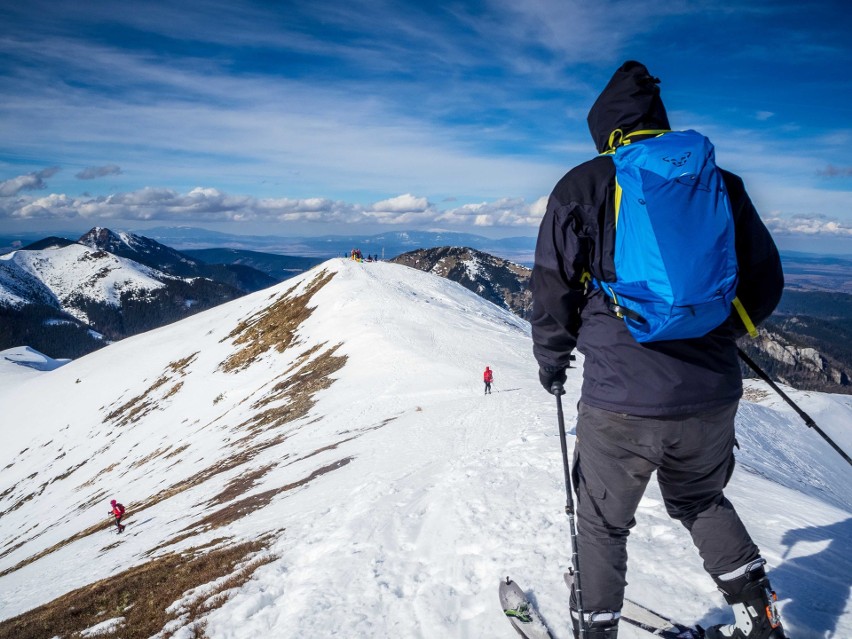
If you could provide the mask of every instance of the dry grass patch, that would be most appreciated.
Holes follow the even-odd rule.
[[[186,529],[203,527],[207,530],[214,529],[234,522],[249,513],[264,507],[269,504],[276,495],[286,492],[305,485],[317,478],[347,465],[352,461],[353,457],[346,457],[316,470],[306,477],[290,484],[262,492],[232,503],[225,507],[206,516]]]
[[[179,373],[185,376],[187,367],[198,357],[199,352],[196,352],[182,359],[172,362],[168,365],[169,370],[175,373]]]
[[[759,402],[769,396],[769,392],[765,390],[761,389],[753,388],[749,387],[745,387],[743,391],[743,399],[753,402]]]
[[[153,409],[153,403],[148,399],[148,395],[152,393],[160,387],[164,385],[169,381],[169,377],[161,376],[140,395],[129,400],[119,407],[111,412],[104,418],[103,423],[114,421],[118,421],[118,426],[123,426],[131,422],[136,421]]]
[[[178,455],[183,452],[189,448],[189,444],[184,444],[168,454],[163,458],[169,459]]]
[[[0,552],[0,558],[2,558],[9,554],[13,552],[24,545],[28,540],[24,540],[19,542]],[[11,543],[15,541],[15,538],[6,544],[7,546]]]
[[[0,512],[0,518],[20,508],[27,502],[41,495],[49,484],[51,482],[46,482],[41,485],[37,491],[32,492],[21,498],[13,505],[2,512]]]
[[[101,470],[94,476],[76,488],[75,487],[75,492],[85,488],[93,486],[98,480],[101,476],[110,472],[119,466],[120,466],[120,462],[115,462]],[[96,452],[95,458],[98,454]]]
[[[206,516],[182,530],[180,534],[158,546],[156,550],[169,546],[196,535],[205,532],[230,524],[255,511],[267,506],[272,500],[277,495],[305,485],[319,477],[349,464],[355,458],[347,457],[313,471],[309,476],[287,485],[267,490],[234,502],[225,507]]]
[[[238,324],[236,328],[223,340],[232,339],[234,344],[242,347],[225,360],[220,366],[223,371],[228,372],[243,370],[272,348],[281,354],[294,343],[299,325],[312,314],[314,308],[308,306],[310,299],[335,275],[324,270],[315,276],[301,295],[292,296],[296,287],[291,288],[266,308]]]
[[[69,593],[31,611],[0,623],[0,639],[43,639],[60,636],[64,639],[78,639],[84,630],[114,617],[124,619],[111,635],[127,639],[145,639],[162,632],[162,637],[171,637],[182,627],[203,629],[203,616],[224,604],[228,600],[229,591],[246,583],[259,566],[273,561],[275,557],[268,555],[256,556],[271,541],[267,538],[220,548],[201,553],[195,548],[182,553],[171,553]],[[162,631],[168,623],[169,631]],[[181,605],[172,607],[179,600]]]
[[[222,504],[232,500],[247,492],[255,486],[276,464],[270,464],[260,468],[246,472],[231,480],[221,492],[206,503],[211,506]]]
[[[183,387],[184,383],[182,380],[173,386],[168,392],[163,395],[163,399],[166,399],[175,395]]]
[[[109,494],[108,490],[101,489],[96,492],[86,501],[81,503],[77,506],[77,510],[80,511],[87,510],[92,507],[96,504],[100,502],[105,502]]]
[[[256,401],[251,407],[256,412],[250,419],[240,424],[237,428],[248,430],[251,434],[264,430],[278,427],[304,416],[315,406],[314,394],[331,386],[334,381],[330,376],[344,366],[348,358],[344,356],[334,356],[335,351],[342,345],[338,344],[316,357],[303,367],[302,372],[294,372],[288,377],[274,386],[264,397]],[[261,410],[274,402],[278,404]]]
[[[184,382],[178,382],[162,397],[158,399],[150,396],[157,390],[171,381],[171,376],[175,374],[185,375],[187,367],[194,361],[198,354],[197,352],[180,360],[175,361],[168,364],[164,373],[140,395],[129,400],[111,412],[104,418],[103,423],[115,421],[117,426],[124,426],[132,422],[136,422],[155,408],[160,400],[170,397],[179,391]]]
[[[138,513],[180,493],[203,483],[217,475],[234,469],[249,462],[262,451],[281,443],[287,437],[283,435],[242,450],[220,461],[167,488],[162,490],[140,503],[134,510],[134,514]]]
[[[66,472],[59,475],[51,481],[59,481],[65,479],[88,462],[88,460],[85,460],[80,463],[68,469]]]

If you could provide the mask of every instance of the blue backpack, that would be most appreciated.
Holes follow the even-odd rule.
[[[616,281],[597,283],[610,298],[610,307],[624,321],[637,342],[645,342],[702,337],[728,319],[733,303],[751,332],[752,327],[736,297],[738,277],[734,222],[730,202],[721,173],[715,164],[714,147],[706,137],[692,130],[679,132],[651,132],[659,135],[638,141],[625,140],[612,154],[616,169],[614,258]]]

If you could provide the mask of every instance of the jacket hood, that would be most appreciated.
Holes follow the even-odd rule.
[[[587,120],[591,135],[599,153],[609,149],[611,133],[619,128],[624,135],[635,130],[653,129],[670,129],[666,111],[661,98],[658,84],[660,80],[650,75],[645,65],[635,61],[627,61],[614,74],[591,108]]]

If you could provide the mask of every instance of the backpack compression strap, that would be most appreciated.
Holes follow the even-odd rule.
[[[756,338],[758,335],[757,329],[746,311],[744,306],[737,296],[735,297],[732,303],[748,333],[751,338]]]
[[[621,129],[615,129],[610,135],[607,147],[600,155],[614,154],[617,148],[631,143],[634,136],[643,136],[645,135],[658,137],[672,131],[669,129],[657,129],[639,130],[633,131],[625,135]]]

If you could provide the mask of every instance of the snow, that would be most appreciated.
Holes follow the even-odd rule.
[[[16,295],[16,283],[19,288],[22,282],[45,288],[53,298],[59,301],[62,308],[82,321],[87,321],[86,314],[65,303],[74,296],[82,296],[92,301],[118,306],[122,293],[130,291],[141,293],[166,286],[157,277],[164,277],[162,273],[133,261],[79,244],[72,244],[61,248],[54,248],[37,251],[16,251],[3,256],[3,260],[0,264],[0,302],[19,306],[23,301],[20,295]]]
[[[116,632],[123,624],[125,620],[124,617],[115,617],[107,620],[89,628],[83,630],[80,634],[84,637],[94,637],[112,634]]]
[[[349,460],[221,528],[196,533],[166,550],[198,546],[222,536],[245,542],[277,530],[269,552],[276,556],[206,619],[209,637],[488,638],[516,637],[498,606],[497,585],[507,574],[533,593],[558,638],[571,637],[562,572],[569,567],[571,552],[554,400],[539,387],[527,323],[452,282],[401,265],[334,259],[296,278],[152,332],[128,338],[58,368],[0,387],[4,443],[0,452],[0,513],[31,493],[41,492],[0,519],[0,550],[24,542],[0,559],[0,572],[101,521],[106,531],[82,538],[0,578],[0,619],[14,616],[72,590],[149,560],[146,553],[218,508],[208,503],[229,481],[251,469],[272,467],[247,494],[254,495],[304,480],[319,469]],[[852,572],[852,498],[848,465],[771,392],[756,402],[743,401],[738,418],[738,468],[727,491],[766,558],[789,634],[797,639],[852,636],[849,576]],[[631,540],[628,596],[686,621],[706,625],[732,620],[682,526],[668,519],[655,481],[641,502]],[[261,442],[283,433],[287,437],[235,466],[134,515],[133,506],[228,457],[258,409],[251,406],[280,383],[312,369],[298,359],[313,347],[312,358],[340,343],[335,355],[348,357],[305,416],[257,435]],[[228,336],[241,321],[254,319],[294,285],[298,295],[324,270],[335,276],[311,297],[312,314],[300,323],[297,342],[281,354],[272,349],[238,372],[224,372],[219,365],[240,348]],[[852,451],[852,402],[846,397],[785,389],[831,436]],[[571,448],[582,365],[581,355],[566,384],[565,414]],[[126,532],[115,545],[104,515],[113,496],[129,507]],[[153,400],[151,409],[125,425],[107,415],[143,394]],[[487,364],[494,370],[494,394],[484,397],[480,374]],[[624,626],[619,637],[640,639],[639,630]],[[169,365],[190,358],[177,372]],[[188,445],[176,458],[164,455]]]
[[[29,347],[16,347],[0,351],[0,386],[7,390],[13,386],[29,379],[37,377],[47,371],[52,371],[72,360],[66,359],[54,359]]]

